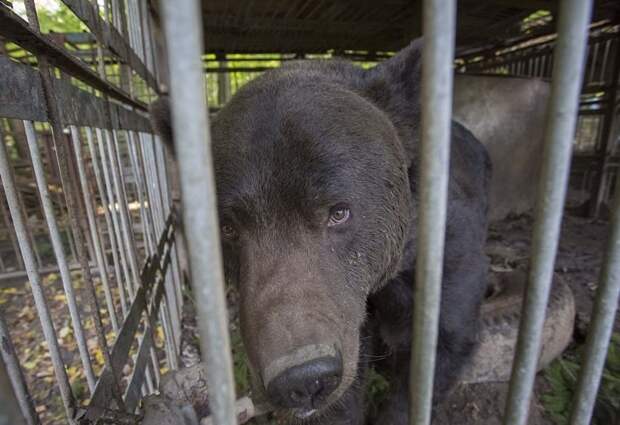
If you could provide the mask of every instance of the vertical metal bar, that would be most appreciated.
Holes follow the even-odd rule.
[[[585,53],[592,2],[581,0],[564,0],[560,5],[557,42],[550,101],[547,118],[541,177],[539,185],[532,245],[532,259],[523,308],[504,421],[505,425],[525,425],[528,417],[530,398],[540,352],[542,331],[553,273],[570,166],[571,151],[579,103],[579,97],[585,64]]]
[[[181,332],[181,303],[179,299],[180,292],[177,291],[178,283],[172,272],[172,267],[168,267],[165,278],[166,299],[171,319],[171,328],[173,332],[172,337],[174,343],[175,355],[179,352],[180,348]],[[164,155],[163,150],[164,146],[160,143],[155,145],[156,150],[155,155],[157,170],[158,191],[161,201],[163,215],[161,219],[166,220],[170,212],[170,202],[168,189]]]
[[[587,79],[586,80],[586,84],[594,82],[594,75],[598,58],[599,46],[600,43],[595,43],[593,47],[593,52],[591,57],[590,66]]]
[[[25,266],[31,286],[32,293],[52,361],[54,371],[69,423],[74,424],[73,416],[76,404],[65,369],[52,320],[47,304],[41,278],[39,274],[31,243],[19,201],[6,150],[4,143],[0,143],[0,174],[20,247]]]
[[[122,274],[115,232],[115,228],[113,224],[109,205],[114,201],[109,200],[106,190],[104,186],[98,164],[96,151],[94,145],[92,134],[92,130],[88,127],[87,132],[87,141],[89,148],[98,191],[100,196],[104,212],[104,216],[110,242],[110,246],[115,273],[116,281],[121,301],[121,310],[124,318],[128,312],[128,303],[126,299],[123,284],[124,279]],[[100,144],[102,139],[101,129],[96,129],[97,138]]]
[[[115,199],[114,192],[118,196],[120,195],[116,187],[112,182],[111,171],[112,167],[109,163],[113,160],[108,155],[109,150],[108,146],[111,138],[109,130],[104,130],[104,138],[98,141],[99,152],[102,160],[102,165],[109,204],[113,221],[115,234],[124,274],[124,278],[122,282],[122,288],[126,289],[130,300],[133,300],[134,295],[133,291],[132,276],[129,271],[126,255],[126,251],[123,248],[124,241],[118,217],[120,214],[120,199]]]
[[[589,209],[591,216],[596,217],[600,216],[600,210],[604,200],[606,174],[608,170],[610,161],[610,155],[614,145],[614,134],[613,129],[618,116],[616,112],[616,101],[618,92],[620,89],[620,40],[616,45],[616,54],[612,56],[613,60],[612,71],[610,75],[611,79],[606,89],[607,104],[604,112],[600,135],[599,144],[597,147],[598,164],[599,168],[596,173],[593,187],[591,193]]]
[[[53,137],[63,190],[65,195],[72,232],[76,242],[78,259],[86,289],[87,298],[86,300],[90,307],[96,336],[106,365],[112,370],[114,378],[113,391],[119,406],[123,406],[123,401],[121,397],[117,380],[118,376],[114,371],[102,321],[99,312],[98,301],[93,283],[88,257],[84,254],[84,249],[87,245],[82,226],[83,217],[81,215],[79,199],[76,194],[78,190],[75,184],[76,178],[70,164],[71,158],[69,145],[65,136],[58,104],[53,94],[54,88],[52,80],[53,72],[45,55],[37,56],[40,74]],[[34,0],[25,0],[26,9],[31,25],[35,31],[40,32]]]
[[[423,6],[423,22],[424,44],[422,63],[422,112],[420,216],[417,225],[418,233],[415,287],[416,292],[413,323],[413,339],[410,382],[411,400],[410,412],[411,424],[420,425],[430,424],[442,278],[449,166],[453,73],[456,8],[456,1],[425,0]]]
[[[150,234],[151,247],[149,251],[154,252],[156,248],[156,241],[159,236],[155,233],[153,211],[153,204],[151,198],[149,187],[145,161],[144,162],[143,148],[145,141],[142,133],[138,133],[138,146],[134,145],[137,168],[142,180],[144,189],[145,199],[145,209],[145,213],[147,220],[148,233]]]
[[[70,130],[77,161],[79,179],[83,194],[87,215],[88,222],[94,247],[96,261],[98,266],[101,281],[103,286],[108,312],[114,332],[118,335],[119,328],[114,304],[109,284],[107,270],[107,266],[102,253],[102,246],[97,229],[97,224],[93,206],[93,202],[87,180],[86,172],[84,162],[85,164],[82,148],[82,144],[77,127],[71,125]]]
[[[620,293],[620,182],[617,177],[611,231],[608,241],[606,259],[600,277],[600,284],[597,290],[595,302],[593,308],[593,318],[591,322],[586,343],[585,355],[579,377],[577,388],[573,398],[573,407],[570,420],[570,425],[586,425],[590,422],[607,354],[610,337],[613,330],[615,314],[618,306],[618,300]]]
[[[167,37],[171,82],[172,113],[175,139],[184,141],[175,145],[178,156],[183,198],[183,217],[187,232],[193,288],[196,301],[202,355],[206,362],[214,422],[217,425],[233,425],[237,423],[235,412],[235,390],[233,380],[231,354],[228,327],[218,221],[216,209],[215,185],[210,147],[209,119],[202,88],[204,83],[201,56],[203,51],[200,3],[196,0],[178,3],[162,2],[165,33]]]
[[[22,414],[28,425],[39,425],[40,421],[35,409],[31,396],[26,385],[22,370],[19,364],[19,360],[15,351],[8,328],[3,316],[2,311],[0,311],[0,353],[5,364],[10,381]]]
[[[81,360],[84,367],[85,375],[91,395],[94,390],[96,380],[93,369],[85,338],[79,310],[77,306],[75,293],[72,284],[71,276],[60,233],[56,219],[52,202],[48,187],[40,151],[37,143],[35,130],[31,121],[24,121],[25,131],[34,173],[41,199],[43,210],[48,227],[51,241],[61,277],[62,282],[66,297],[72,324],[76,339]]]
[[[128,209],[122,166],[118,149],[118,141],[116,131],[112,130],[112,139],[107,138],[107,147],[112,171],[113,183],[116,191],[118,202],[119,213],[121,220],[121,226],[123,239],[125,243],[126,254],[129,261],[130,270],[132,275],[133,289],[134,294],[140,283],[137,261],[135,255],[136,252],[130,215]]]
[[[137,150],[135,145],[139,139],[134,136],[133,132],[128,132],[128,149],[136,182],[138,198],[140,203],[140,210],[142,219],[143,229],[145,236],[145,249],[149,256],[154,250],[154,243],[153,236],[150,231],[150,225],[148,222],[148,215],[145,206],[146,201],[143,197],[144,181],[142,177],[142,171],[139,167],[136,152]],[[156,380],[160,379],[157,373],[159,366],[156,354],[152,345],[149,350],[152,362],[152,366],[154,370],[157,370],[156,375]],[[147,386],[150,392],[154,390],[152,378],[150,372],[147,370],[146,376],[147,380]],[[153,328],[152,324],[149,322],[145,332],[152,332]]]
[[[604,50],[603,59],[599,75],[599,81],[605,83],[605,79],[606,71],[608,63],[609,54],[611,46],[614,40],[610,39],[605,42],[605,46]]]
[[[23,259],[22,258],[14,228],[14,227],[11,221],[10,212],[6,203],[4,199],[0,199],[0,208],[2,211],[3,220],[8,232],[11,242],[14,254],[16,259],[16,263],[17,269],[22,270],[24,269]],[[4,194],[0,192],[0,198],[5,198]],[[0,143],[4,143],[4,141],[0,136]]]
[[[140,145],[143,150],[145,169],[148,176],[146,181],[150,182],[148,189],[151,209],[156,234],[161,235],[164,229],[164,220],[156,170],[154,151],[154,139],[151,137],[150,143]],[[171,319],[169,315],[169,311],[166,307],[166,300],[163,300],[161,305],[160,314],[160,320],[162,323],[166,340],[165,348],[167,361],[171,368],[175,368],[178,363],[177,358],[177,354],[173,348],[175,346],[170,325]]]
[[[144,183],[141,172],[138,165],[136,151],[136,144],[139,139],[135,136],[134,132],[128,132],[128,151],[133,174],[135,179],[137,196],[140,207],[141,222],[144,237],[145,251],[149,256],[152,251],[153,243],[152,235],[150,232],[148,220],[148,215],[146,212],[146,202],[143,191]]]

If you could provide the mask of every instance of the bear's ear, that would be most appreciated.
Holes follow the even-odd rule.
[[[170,152],[174,153],[174,149],[170,105],[169,98],[166,96],[162,96],[150,104],[149,110],[151,123],[154,133],[160,136],[163,143],[169,148]]]
[[[418,38],[405,48],[389,59],[366,71],[363,90],[365,95],[389,116],[398,132],[410,162],[414,159],[419,133],[421,114],[420,102],[422,71],[422,54],[423,38]]]

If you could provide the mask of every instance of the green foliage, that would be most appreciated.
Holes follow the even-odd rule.
[[[251,382],[249,364],[245,350],[242,341],[241,335],[239,329],[233,329],[231,332],[231,342],[233,357],[233,368],[236,387],[236,392],[239,396],[247,394],[250,390]]]
[[[583,356],[580,349],[572,358],[567,356],[552,363],[545,373],[545,377],[551,389],[540,398],[546,411],[556,424],[561,425],[569,423],[573,397],[576,390],[577,381]],[[611,339],[601,383],[597,396],[592,421],[592,425],[607,425],[620,422],[620,334],[614,334]]]
[[[82,32],[87,30],[85,25],[63,4],[59,2],[60,6],[57,10],[53,10],[42,7],[38,7],[37,10],[41,31],[45,33],[54,32],[59,33],[78,32]]]
[[[385,377],[378,372],[372,367],[370,367],[367,372],[366,393],[366,402],[369,413],[375,412],[381,403],[387,396],[390,386]]]

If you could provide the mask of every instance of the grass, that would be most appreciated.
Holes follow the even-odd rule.
[[[573,397],[575,393],[580,369],[580,365],[583,359],[583,345],[574,352],[569,354],[551,364],[544,374],[550,388],[541,398],[542,403],[549,417],[558,425],[568,424],[573,403]],[[601,382],[596,400],[591,425],[608,425],[620,423],[620,333],[616,333],[612,337]]]

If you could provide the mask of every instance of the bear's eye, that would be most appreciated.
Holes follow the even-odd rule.
[[[339,205],[331,208],[328,223],[328,227],[339,225],[344,223],[349,220],[350,216],[350,209],[345,206]]]
[[[220,229],[221,233],[222,236],[227,239],[236,239],[237,237],[237,232],[233,225],[232,225],[228,223],[223,223],[225,224],[222,224]]]

